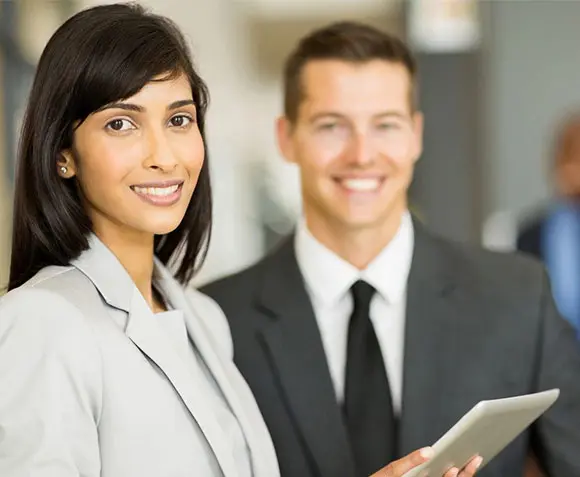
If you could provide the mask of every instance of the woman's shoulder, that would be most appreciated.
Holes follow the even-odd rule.
[[[0,401],[0,407],[13,405],[19,409],[18,396],[27,396],[32,403],[53,391],[52,386],[57,386],[64,397],[68,391],[64,388],[69,384],[75,388],[75,396],[86,396],[88,405],[95,409],[95,416],[99,416],[102,381],[102,360],[100,347],[87,318],[86,308],[79,307],[79,300],[84,300],[86,286],[79,272],[71,267],[50,267],[44,269],[29,281],[0,298],[0,363],[7,363],[0,374],[0,388],[8,387],[8,400]],[[0,410],[6,412],[7,406]]]
[[[78,319],[84,315],[78,305],[95,293],[94,288],[89,280],[78,270],[72,266],[66,267],[49,266],[43,269],[21,286],[10,291],[0,298],[0,334],[9,327],[20,326],[25,326],[30,329],[43,330],[48,336],[60,333],[66,328],[72,329],[76,332],[80,332],[83,327],[82,320]]]

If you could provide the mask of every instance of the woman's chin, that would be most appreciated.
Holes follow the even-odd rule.
[[[158,221],[145,224],[141,224],[141,228],[145,231],[153,234],[154,235],[165,235],[170,233],[177,229],[181,222],[181,220],[168,220],[166,221]]]

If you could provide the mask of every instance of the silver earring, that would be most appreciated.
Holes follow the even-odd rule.
[[[67,167],[63,166],[60,167],[60,171],[62,174],[66,174],[68,170]]]

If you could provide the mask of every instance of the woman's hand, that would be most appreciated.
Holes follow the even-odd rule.
[[[403,477],[407,472],[429,460],[432,456],[433,452],[431,448],[425,448],[414,452],[401,459],[391,463],[370,477]],[[481,457],[474,457],[464,469],[451,468],[443,477],[470,477],[474,476],[482,461]],[[428,476],[431,477],[441,477],[439,476]]]

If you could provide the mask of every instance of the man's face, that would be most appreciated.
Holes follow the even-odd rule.
[[[399,216],[407,208],[407,190],[412,179],[413,169],[422,149],[422,115],[413,111],[411,104],[411,77],[402,64],[378,60],[361,63],[353,63],[336,60],[316,60],[306,64],[301,76],[303,95],[296,120],[292,125],[285,117],[278,120],[278,140],[284,156],[300,168],[304,209],[309,225],[322,221],[327,224],[339,225],[345,231],[379,227]]]

